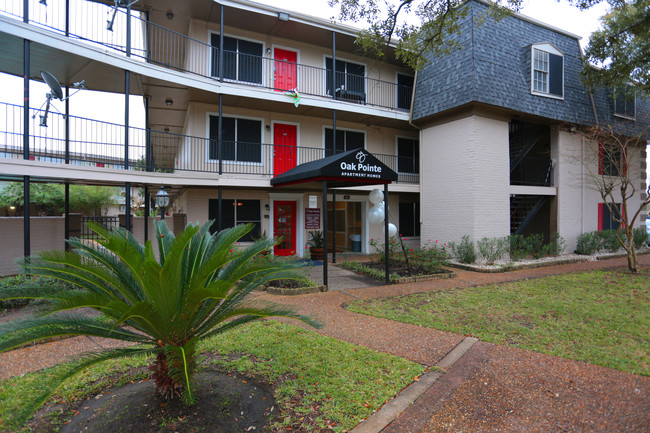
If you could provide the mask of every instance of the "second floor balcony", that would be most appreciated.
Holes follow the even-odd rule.
[[[69,115],[66,120],[61,114],[51,112],[47,127],[42,127],[35,108],[30,113],[28,159],[42,162],[94,167],[98,169],[110,169],[164,173],[172,177],[177,174],[185,175],[189,172],[214,174],[216,178],[222,175],[253,175],[268,180],[300,164],[320,159],[342,149],[332,149],[316,146],[312,147],[299,145],[293,146],[242,140],[219,140],[136,127],[128,127],[128,147],[126,138],[127,128],[123,125]],[[24,159],[23,106],[0,103],[0,158]],[[399,174],[398,183],[419,184],[419,167],[418,154],[414,152],[401,156],[373,152],[376,157]],[[368,143],[369,149],[372,153],[372,143]]]

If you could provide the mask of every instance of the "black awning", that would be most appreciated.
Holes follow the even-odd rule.
[[[362,149],[355,149],[323,158],[319,160],[301,164],[270,180],[272,186],[277,187],[314,182],[327,181],[328,188],[348,187],[366,185],[388,184],[398,179],[398,175],[391,169],[368,152]]]

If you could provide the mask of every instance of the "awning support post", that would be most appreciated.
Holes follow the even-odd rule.
[[[390,284],[389,273],[389,263],[390,259],[389,254],[389,230],[388,200],[388,184],[384,184],[384,210],[385,216],[384,223],[385,245],[385,283],[386,285]]]
[[[323,284],[326,288],[328,284],[328,254],[327,229],[328,225],[327,218],[327,181],[322,181],[322,209],[323,231]]]

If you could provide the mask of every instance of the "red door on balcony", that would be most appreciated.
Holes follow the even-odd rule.
[[[274,50],[274,89],[277,91],[286,91],[295,89],[297,86],[297,52],[276,48]]]
[[[274,176],[281,174],[290,169],[296,166],[297,154],[297,125],[281,124],[276,123],[274,126],[274,136],[273,140],[274,144],[273,150],[274,156]]]
[[[296,251],[296,201],[275,201],[273,206],[274,224],[274,238],[280,238],[280,242],[274,246],[274,255],[281,256],[295,255]]]

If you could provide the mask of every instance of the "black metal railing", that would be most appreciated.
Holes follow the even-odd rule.
[[[322,147],[286,146],[259,142],[223,141],[220,150],[217,140],[135,127],[129,127],[128,170],[165,173],[198,172],[225,174],[257,175],[270,177],[278,175],[297,165],[323,158],[327,151]],[[35,109],[30,109],[29,157],[35,161],[64,164],[67,157],[72,165],[92,166],[98,168],[125,169],[125,129],[122,125],[69,115],[70,130],[67,150],[65,136],[65,120],[60,113],[50,112],[47,127],[42,127]],[[0,103],[0,158],[23,158],[23,106]],[[415,172],[399,173],[399,182],[418,183],[420,178],[417,172],[418,161],[409,156],[406,161],[395,155],[373,154],[396,173],[400,167],[412,167]]]
[[[219,49],[211,44],[192,38],[143,19],[143,13],[132,11],[130,17],[123,8],[117,11],[111,30],[106,29],[114,8],[104,4],[80,0],[70,0],[71,9],[75,10],[67,18],[63,0],[48,0],[45,5],[38,0],[29,0],[29,23],[90,44],[102,46],[123,54],[130,53],[131,57],[168,68],[208,78],[219,79]],[[301,94],[331,98],[335,96],[342,101],[399,110],[409,110],[413,88],[386,81],[337,71],[335,75],[335,90],[331,90],[332,70],[325,68],[279,60],[269,57],[224,50],[223,77],[225,81],[243,85],[261,87],[280,92],[288,92],[295,89]],[[22,1],[0,0],[0,15],[22,19],[24,14]],[[127,23],[130,19],[132,37],[127,41]]]
[[[99,235],[98,235],[93,231],[89,229],[88,223],[93,222],[101,225],[104,229],[109,230],[119,227],[119,216],[81,216],[81,230],[80,237],[85,240],[94,240],[99,239]]]

